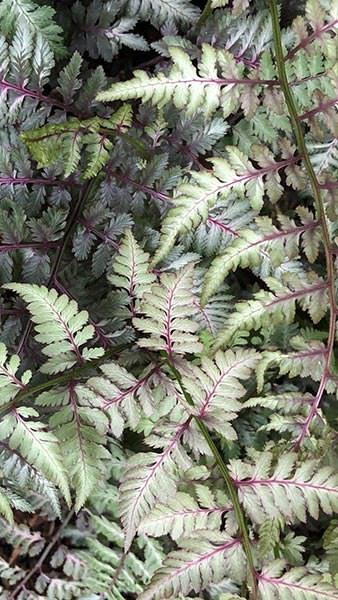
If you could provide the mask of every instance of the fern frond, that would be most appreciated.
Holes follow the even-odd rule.
[[[284,574],[285,562],[281,560],[272,563],[259,574],[259,590],[263,600],[271,600],[272,597],[278,600],[282,600],[285,598],[292,600],[300,600],[306,597],[307,599],[312,600],[332,599],[337,598],[338,593],[338,589],[329,583],[325,582],[322,575],[315,574],[311,573],[302,567],[292,569]]]
[[[39,406],[58,407],[57,411],[50,419],[49,423],[60,444],[63,462],[66,468],[68,476],[73,488],[76,492],[75,510],[79,510],[102,479],[105,471],[105,463],[110,457],[109,452],[104,446],[109,423],[107,418],[100,409],[100,402],[89,401],[81,386],[70,383],[66,389],[58,389],[40,394],[36,401]]]
[[[16,548],[20,548],[20,553],[23,555],[35,556],[40,554],[45,545],[45,541],[40,532],[31,531],[28,526],[15,524],[11,525],[0,519],[0,527],[1,537],[9,544]]]
[[[320,509],[328,515],[338,511],[338,479],[333,469],[329,467],[320,467],[317,460],[304,461],[299,467],[296,463],[297,459],[297,454],[285,454],[280,457],[272,475],[270,475],[272,457],[271,453],[265,453],[258,458],[256,465],[249,465],[240,461],[231,461],[231,468],[232,474],[238,491],[240,500],[254,522],[261,523],[267,518],[285,518],[289,521],[299,520],[305,523],[307,511],[314,519],[318,519]]]
[[[46,125],[40,128],[22,134],[22,138],[29,150],[32,156],[37,162],[39,168],[54,165],[61,165],[66,178],[76,171],[79,166],[82,155],[86,156],[83,168],[83,179],[94,178],[108,161],[113,145],[112,141],[108,138],[118,128],[121,132],[131,125],[131,106],[125,105],[108,119],[97,117],[85,120],[74,118],[62,123]]]
[[[152,512],[143,519],[138,529],[139,533],[144,533],[148,535],[156,537],[168,534],[175,540],[183,536],[187,536],[198,529],[219,530],[221,523],[223,513],[231,510],[230,505],[224,506],[215,506],[215,504],[209,507],[204,502],[202,507],[190,494],[183,492],[178,492],[173,499],[169,499],[167,503],[161,503],[156,506]]]
[[[236,63],[231,53],[223,50],[218,50],[207,44],[203,44],[201,59],[196,69],[188,54],[178,47],[173,47],[168,50],[174,64],[167,75],[160,73],[154,76],[149,76],[147,72],[139,70],[134,72],[134,78],[129,81],[116,83],[108,90],[99,94],[97,99],[104,102],[142,98],[143,102],[150,101],[161,108],[171,102],[180,110],[185,109],[188,115],[192,115],[202,108],[206,116],[210,116],[221,106],[225,117],[241,105],[247,117],[257,104],[261,81],[243,77],[243,66]]]
[[[263,390],[264,380],[264,376],[267,368],[277,365],[281,375],[287,374],[291,377],[310,377],[315,381],[320,381],[325,363],[325,356],[326,348],[324,343],[316,340],[307,340],[300,336],[296,336],[289,342],[293,350],[287,353],[277,352],[263,352],[261,360],[256,370],[258,391]],[[326,384],[330,386],[330,380]]]
[[[73,19],[75,23],[75,36],[76,44],[83,52],[87,51],[92,58],[97,59],[101,56],[105,61],[110,62],[124,46],[131,49],[141,51],[147,51],[149,47],[144,37],[138,34],[132,32],[138,20],[138,14],[135,12],[132,17],[119,15],[121,7],[120,2],[107,2],[103,5],[97,0],[92,0],[86,8],[79,1],[73,5],[71,9]]]
[[[39,416],[34,409],[26,407],[21,408],[16,408],[4,418],[1,426],[0,435],[1,440],[7,440],[11,449],[18,450],[23,457],[27,459],[28,463],[42,472],[49,480],[53,482],[59,487],[67,501],[70,505],[70,497],[68,483],[62,462],[59,442],[52,432],[46,430],[46,426],[42,423],[31,419]]]
[[[43,286],[14,283],[6,285],[7,289],[11,289],[17,293],[27,302],[37,334],[36,339],[44,345],[42,350],[49,358],[45,364],[41,366],[41,371],[47,373],[55,373],[73,367],[77,362],[82,364],[87,360],[103,355],[103,348],[95,348],[81,347],[94,336],[94,327],[88,324],[88,311],[78,311],[78,306],[76,302],[70,299],[65,295],[59,296],[54,289],[49,290]]]
[[[283,322],[291,323],[294,319],[297,301],[302,308],[308,312],[313,322],[318,323],[328,310],[328,283],[318,278],[316,274],[311,272],[307,281],[297,276],[290,276],[288,286],[284,285],[272,277],[266,278],[266,284],[274,291],[266,292],[262,290],[255,294],[252,300],[239,302],[235,307],[235,311],[228,317],[227,327],[218,337],[215,350],[229,342],[234,334],[240,330],[257,330],[271,323],[275,324]],[[311,281],[312,277],[315,284]]]
[[[15,523],[14,522],[14,518],[10,500],[8,497],[4,488],[0,488],[0,515],[1,515],[11,524]]]
[[[235,431],[229,422],[237,417],[236,413],[241,410],[242,406],[239,399],[245,395],[246,391],[240,380],[248,379],[259,358],[255,351],[242,349],[233,351],[229,350],[225,353],[218,351],[213,360],[203,356],[201,360],[201,367],[190,365],[187,374],[182,375],[182,384],[194,400],[194,410],[200,419],[204,421],[210,429],[214,429],[221,435],[230,440],[238,438]]]
[[[191,0],[172,0],[169,2],[166,0],[128,0],[128,4],[127,4],[130,14],[134,15],[136,14],[140,15],[140,18],[146,18],[151,20],[151,22],[158,26],[163,24],[176,23],[184,24],[189,26],[197,20],[199,13],[198,8],[191,3]]]
[[[162,350],[166,352],[171,360],[175,354],[196,353],[201,352],[203,347],[195,334],[199,325],[191,319],[197,314],[197,309],[194,305],[194,297],[192,292],[193,284],[193,275],[191,267],[187,267],[176,274],[164,273],[161,277],[161,283],[152,285],[150,292],[145,292],[139,310],[144,314],[145,318],[134,318],[133,323],[135,327],[144,333],[150,334],[150,338],[141,338],[138,342],[139,346],[157,350]]]
[[[2,343],[0,343],[0,389],[1,397],[0,404],[5,404],[13,399],[21,391],[25,390],[27,385],[31,379],[32,373],[28,370],[23,373],[20,378],[16,375],[20,365],[20,359],[16,354],[7,359],[7,347]]]
[[[108,363],[100,366],[101,376],[92,377],[87,380],[85,384],[80,384],[76,387],[80,392],[83,398],[91,405],[100,407],[109,417],[113,434],[119,439],[122,435],[126,421],[130,428],[135,430],[140,420],[142,412],[147,416],[154,414],[155,404],[155,399],[153,393],[153,388],[159,388],[161,383],[156,374],[156,368],[147,369],[146,373],[138,379],[116,363]]]
[[[313,215],[304,207],[299,207],[297,213],[303,217],[303,226],[298,226],[286,217],[280,216],[281,223],[286,228],[281,230],[277,229],[269,218],[265,217],[256,218],[256,222],[260,231],[256,231],[249,229],[240,231],[239,237],[235,238],[233,242],[226,247],[225,251],[213,260],[206,275],[201,301],[203,305],[215,293],[229,273],[239,268],[254,268],[260,265],[267,253],[274,266],[281,264],[286,258],[293,259],[298,253],[298,245],[302,241],[302,246],[309,261],[314,262],[318,255],[321,234],[318,222],[314,220]]]
[[[259,529],[259,543],[258,550],[259,554],[263,559],[271,553],[280,540],[281,529],[283,529],[283,519],[273,518],[275,519],[266,519],[261,525]]]
[[[165,258],[173,246],[178,235],[190,232],[206,221],[210,211],[220,198],[223,202],[232,192],[241,198],[247,197],[254,211],[259,212],[263,205],[263,199],[265,192],[273,202],[278,200],[283,189],[280,183],[279,170],[284,169],[298,172],[299,167],[295,166],[300,159],[291,155],[285,160],[277,162],[271,153],[258,145],[252,149],[260,168],[254,167],[251,161],[237,147],[227,146],[226,151],[227,158],[209,158],[214,170],[201,172],[191,171],[190,176],[191,180],[179,186],[173,199],[174,206],[169,211],[162,224],[162,233],[159,247],[153,260],[153,264],[156,264]]]
[[[177,597],[179,592],[186,594],[192,591],[198,592],[209,583],[217,583],[227,576],[240,582],[245,574],[245,558],[240,541],[217,532],[209,531],[199,531],[189,538],[180,541],[180,549],[170,553],[165,560],[163,566],[155,575],[148,589],[140,595],[140,600],[159,600],[164,597]]]
[[[167,440],[165,449],[160,453],[149,452],[136,454],[129,459],[120,489],[122,521],[125,529],[125,550],[129,548],[133,538],[140,524],[147,514],[153,508],[157,501],[163,501],[175,494],[178,475],[190,466],[190,462],[181,445],[181,440],[189,425],[192,418],[188,418],[177,430],[171,440]],[[152,445],[152,440],[148,437],[148,443]]]
[[[143,251],[134,237],[131,230],[127,230],[121,243],[118,255],[115,257],[113,265],[113,273],[108,278],[110,282],[118,288],[126,290],[131,302],[137,299],[141,299],[144,293],[150,285],[154,283],[156,277],[150,272],[149,265],[149,254]]]
[[[12,33],[16,28],[18,24],[23,23],[31,30],[34,35],[40,37],[48,43],[57,56],[61,56],[65,54],[65,49],[62,37],[62,28],[54,22],[55,10],[49,6],[40,6],[31,0],[2,0],[0,10],[0,23],[4,30]]]

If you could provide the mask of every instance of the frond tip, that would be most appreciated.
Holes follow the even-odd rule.
[[[193,282],[193,275],[191,267],[187,267],[176,274],[166,272],[162,275],[160,284],[156,283],[151,287],[151,291],[144,294],[140,309],[145,316],[144,318],[134,318],[133,322],[136,328],[149,335],[149,338],[141,338],[137,343],[142,347],[163,351],[172,359],[175,354],[198,353],[202,351],[203,347],[195,334],[199,327],[197,322],[192,319],[198,312],[193,301],[194,297],[192,292]]]

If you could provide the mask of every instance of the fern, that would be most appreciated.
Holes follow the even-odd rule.
[[[147,591],[140,596],[142,600],[165,597],[176,593],[180,590],[185,594],[191,591],[198,592],[203,584],[210,582],[218,582],[224,577],[225,573],[231,573],[234,579],[241,580],[244,574],[244,558],[239,540],[229,538],[221,534],[204,530],[187,539],[181,541],[181,549],[169,554],[161,570],[157,574]]]
[[[78,169],[81,157],[81,152],[86,151],[86,162],[83,177],[87,179],[95,177],[109,160],[109,151],[114,147],[107,136],[116,129],[124,130],[131,124],[131,113],[129,107],[125,106],[122,110],[118,111],[109,119],[101,119],[97,117],[81,121],[77,119],[72,119],[65,123],[47,125],[36,130],[32,130],[22,136],[34,159],[38,162],[38,166],[45,167],[60,161],[63,165],[63,170],[66,178]]]
[[[47,478],[59,486],[67,501],[70,503],[68,482],[65,473],[64,467],[62,463],[59,444],[57,439],[50,431],[46,431],[44,424],[36,420],[31,420],[38,415],[37,410],[28,407],[15,409],[4,418],[0,433],[1,441],[8,440],[9,447],[13,450],[18,450],[27,460],[31,465],[35,465]]]
[[[286,593],[290,599],[296,599],[306,596],[311,599],[331,598],[335,598],[337,594],[337,589],[324,581],[320,575],[316,575],[307,572],[305,568],[294,569],[282,575],[284,565],[283,561],[275,561],[271,566],[263,571],[260,577],[259,589],[263,599],[269,599],[273,593],[275,598],[284,598]]]
[[[30,0],[3,0],[1,4],[0,17],[1,26],[8,32],[12,32],[17,26],[17,22],[26,24],[36,36],[41,36],[48,44],[57,55],[63,55],[65,51],[62,38],[62,28],[54,22],[54,17],[55,13],[54,9],[48,6],[41,6]]]
[[[187,536],[197,530],[203,529],[210,530],[218,530],[220,526],[223,513],[227,512],[230,507],[226,505],[220,506],[215,505],[215,500],[211,498],[211,506],[202,506],[208,503],[208,499],[200,499],[200,505],[190,494],[183,492],[178,492],[174,498],[166,503],[158,504],[155,508],[142,522],[139,528],[139,532],[156,537],[169,533],[174,540]]]
[[[148,510],[153,507],[158,499],[168,498],[175,492],[178,467],[184,469],[190,466],[189,460],[180,443],[181,439],[190,424],[189,418],[177,431],[171,440],[167,441],[166,446],[161,453],[150,452],[142,454],[137,454],[129,460],[124,477],[121,484],[121,497],[122,519],[125,529],[125,549],[129,548],[138,527]],[[147,441],[151,445],[151,438]]]
[[[228,116],[233,110],[241,105],[247,116],[255,103],[255,95],[244,90],[245,86],[250,90],[258,82],[242,77],[243,70],[234,60],[230,53],[223,51],[217,51],[211,46],[204,44],[202,50],[201,60],[196,70],[190,58],[181,48],[173,47],[168,50],[173,62],[173,66],[168,75],[161,74],[151,78],[145,71],[135,71],[133,79],[127,82],[114,84],[110,89],[100,94],[97,98],[102,101],[126,100],[136,98],[141,98],[161,107],[168,103],[172,100],[177,109],[186,109],[188,114],[192,114],[202,107],[208,117],[219,107],[222,106],[224,117]],[[237,82],[239,87],[234,87]],[[243,92],[242,98],[239,92]]]
[[[220,195],[223,201],[233,190],[240,196],[248,195],[252,206],[255,211],[259,211],[263,204],[264,193],[273,189],[272,201],[278,200],[279,176],[278,171],[297,161],[292,156],[284,161],[276,162],[261,149],[256,149],[257,153],[261,154],[260,169],[256,169],[243,153],[234,147],[227,147],[228,160],[217,158],[211,159],[214,168],[212,172],[191,172],[193,183],[184,184],[177,190],[177,194],[174,199],[175,205],[168,214],[162,225],[162,239],[154,261],[156,263],[161,261],[168,253],[174,244],[178,235],[198,226],[207,219],[211,209],[215,204]],[[190,203],[193,196],[194,204]],[[278,184],[273,186],[272,182]]]
[[[301,521],[306,521],[307,510],[314,519],[318,518],[320,509],[329,515],[337,510],[337,479],[333,470],[328,467],[318,468],[316,461],[309,461],[305,462],[295,469],[296,455],[289,454],[281,457],[278,462],[272,476],[269,474],[272,456],[267,453],[257,463],[254,467],[234,461],[231,468],[233,476],[239,491],[239,496],[254,521],[261,523],[265,516],[277,518],[284,515],[290,520],[297,519]]]
[[[309,0],[278,9],[276,0],[208,0],[200,9],[190,0],[75,0],[43,3],[36,0],[0,1],[0,370],[0,462],[1,596],[5,599],[155,599],[242,600],[337,597],[337,449],[337,283],[337,9],[334,2]]]
[[[55,373],[72,367],[76,362],[80,363],[102,355],[102,349],[96,348],[80,347],[93,337],[94,329],[92,325],[87,325],[89,314],[85,311],[78,312],[77,302],[71,301],[64,295],[59,297],[55,291],[33,285],[11,284],[6,287],[20,294],[28,304],[32,317],[32,321],[36,324],[37,340],[45,345],[43,351],[49,358],[42,368],[45,373]]]
[[[143,347],[165,351],[171,359],[174,354],[197,353],[203,348],[195,334],[199,326],[188,318],[198,310],[193,306],[193,296],[191,291],[192,283],[192,271],[188,267],[177,274],[163,274],[161,280],[161,285],[157,284],[153,285],[150,293],[145,293],[139,310],[144,314],[145,318],[136,317],[133,321],[134,325],[143,332],[151,334],[149,338],[141,338],[138,343]]]

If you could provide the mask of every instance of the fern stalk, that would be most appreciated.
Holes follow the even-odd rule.
[[[251,596],[252,600],[258,600],[257,572],[256,572],[254,558],[245,515],[240,504],[237,491],[226,465],[217,446],[213,440],[207,427],[202,419],[195,415],[192,415],[195,421],[210,449],[225,482],[228,493],[233,505],[235,515],[241,533],[243,549],[246,555],[251,576],[252,591]],[[190,394],[184,389],[181,376],[172,361],[167,358],[166,363],[181,389],[186,401],[190,406],[194,406],[193,400]]]
[[[296,103],[287,78],[281,38],[281,31],[280,27],[276,0],[269,0],[273,31],[276,62],[281,86],[289,113],[299,152],[303,159],[304,163],[310,182],[315,202],[316,210],[322,231],[328,281],[329,300],[330,308],[330,317],[328,337],[326,347],[327,351],[325,361],[322,377],[312,406],[308,416],[303,424],[302,430],[296,442],[296,447],[300,446],[308,434],[311,424],[316,414],[322,398],[330,372],[330,368],[333,356],[337,313],[334,265],[329,228],[325,213],[325,209],[321,193],[321,189],[307,149],[297,109]]]
[[[203,10],[196,24],[195,28],[198,32],[204,24],[211,15],[212,13],[212,0],[207,0],[207,1]]]

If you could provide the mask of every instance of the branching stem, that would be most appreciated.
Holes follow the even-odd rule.
[[[325,254],[329,296],[330,316],[329,329],[327,343],[327,350],[323,372],[319,385],[317,393],[308,416],[303,425],[302,430],[296,442],[296,447],[300,446],[305,438],[308,434],[310,425],[315,417],[325,389],[329,374],[334,351],[335,335],[337,312],[335,282],[334,264],[329,226],[326,216],[325,208],[321,193],[321,188],[309,156],[295,100],[287,78],[281,38],[281,31],[280,27],[276,0],[269,0],[273,31],[276,61],[281,88],[285,98],[298,148],[299,153],[302,155],[304,163],[310,182],[315,203],[317,215],[322,231],[323,243]]]
[[[241,533],[243,549],[246,555],[251,576],[251,587],[252,585],[251,596],[251,600],[257,600],[258,596],[257,577],[253,552],[245,516],[238,497],[238,493],[227,467],[217,446],[212,438],[208,429],[202,419],[195,415],[193,417],[197,425],[209,447],[225,482],[229,496],[232,502],[238,525]],[[181,375],[173,363],[167,358],[166,363],[175,379],[178,383],[184,396],[185,400],[189,405],[194,406],[193,398],[183,387]]]

